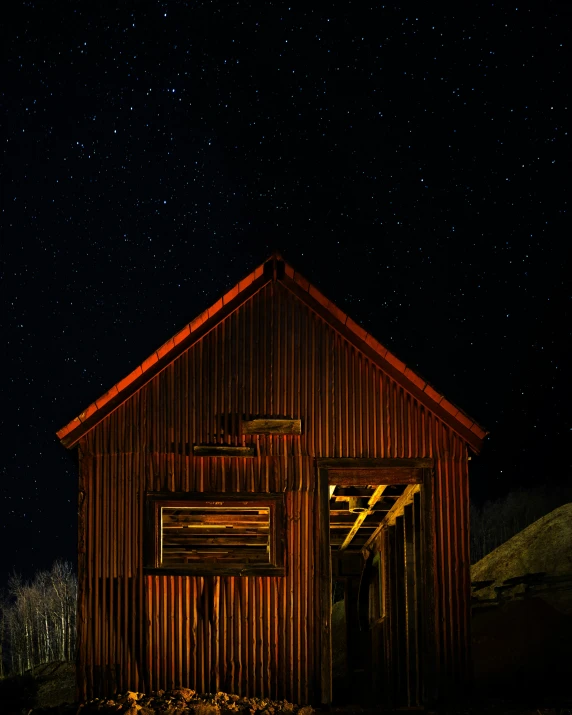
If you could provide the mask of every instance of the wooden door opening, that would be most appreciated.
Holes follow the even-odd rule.
[[[431,600],[427,585],[427,530],[423,482],[428,460],[320,460],[320,474],[322,537],[323,573],[323,615],[322,680],[323,702],[357,706],[420,707],[423,703],[423,673],[427,654],[426,611]],[[380,466],[380,462],[402,463]]]

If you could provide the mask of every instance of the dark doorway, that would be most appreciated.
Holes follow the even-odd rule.
[[[369,706],[375,703],[375,693],[373,685],[371,620],[370,613],[373,602],[370,591],[374,582],[373,553],[366,558],[359,554],[342,554],[338,555],[332,554],[332,672],[333,700],[335,704]]]
[[[333,704],[363,707],[419,707],[422,703],[424,569],[423,558],[424,550],[422,516],[422,469],[397,470],[333,468],[321,471],[322,506],[327,505],[328,530],[321,533],[328,543],[330,562],[326,567],[331,579],[329,587],[331,660],[330,684]]]

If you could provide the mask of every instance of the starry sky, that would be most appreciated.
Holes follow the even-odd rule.
[[[490,431],[483,453],[471,461],[471,494],[479,504],[517,487],[570,481],[570,405],[571,281],[566,263],[570,236],[570,5],[566,2],[469,2],[459,8],[443,3],[371,4],[348,0],[342,3],[220,2],[118,2],[14,2],[3,22],[2,110],[3,182],[3,393],[0,495],[0,586],[14,568],[28,577],[57,558],[75,559],[77,455],[61,447],[54,433],[275,250],[398,356]]]

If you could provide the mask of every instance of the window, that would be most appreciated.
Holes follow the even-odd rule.
[[[267,494],[165,494],[149,493],[147,497],[147,537],[146,560],[147,568],[156,572],[235,575],[283,575],[284,511],[283,495]]]

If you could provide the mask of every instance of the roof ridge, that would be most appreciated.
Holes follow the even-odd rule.
[[[116,402],[119,395],[137,381],[142,386],[146,373],[151,377],[158,372],[157,365],[182,344],[192,339],[193,334],[204,331],[205,323],[211,322],[233,303],[257,280],[265,278],[283,282],[297,293],[306,294],[313,303],[336,320],[348,331],[377,355],[389,366],[389,371],[401,375],[427,399],[454,419],[481,441],[488,433],[464,411],[448,400],[427,381],[410,368],[349,316],[341,310],[320,291],[289,264],[278,251],[274,251],[268,258],[211,305],[164,343],[139,365],[56,433],[60,440],[65,440],[73,432],[78,429],[112,401]],[[69,444],[74,444],[81,434]]]

